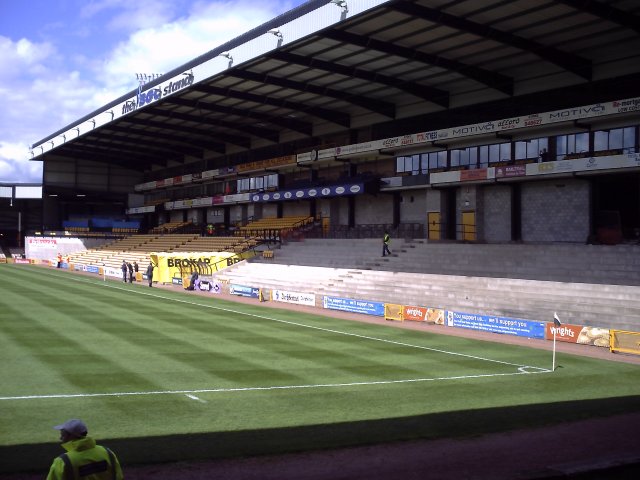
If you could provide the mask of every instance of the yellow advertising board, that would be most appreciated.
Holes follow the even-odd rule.
[[[234,264],[254,254],[243,251],[243,255],[231,252],[162,252],[160,253],[150,253],[150,260],[154,265],[153,280],[162,283],[172,283],[172,278],[181,278],[185,272],[189,272],[196,270],[203,274],[207,274],[214,273]],[[202,271],[203,264],[207,271]]]

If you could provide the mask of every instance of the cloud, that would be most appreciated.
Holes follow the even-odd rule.
[[[265,22],[291,8],[291,2],[270,3],[245,0],[232,1],[194,2],[187,0],[142,0],[134,3],[129,0],[99,0],[88,2],[79,13],[87,24],[87,31],[104,28],[125,30],[125,38],[115,45],[107,46],[104,54],[97,59],[91,59],[75,52],[66,54],[62,46],[55,43],[55,36],[46,42],[36,42],[26,39],[14,40],[0,36],[0,99],[2,106],[0,113],[0,182],[11,181],[41,182],[41,162],[30,162],[29,146],[137,87],[135,73],[165,73]],[[102,38],[89,37],[81,41],[96,42]]]
[[[119,44],[99,68],[105,74],[106,84],[118,86],[118,96],[136,87],[134,73],[165,73],[263,23],[272,18],[276,13],[259,4],[247,2],[216,2],[205,5],[196,5],[188,16],[171,23],[166,23],[157,27],[139,30],[132,34],[126,41]]]
[[[26,144],[18,143],[0,143],[0,181],[5,182],[13,182],[40,183],[42,180],[42,162],[36,161],[29,161],[24,157],[28,147]],[[17,162],[16,159],[22,159]]]

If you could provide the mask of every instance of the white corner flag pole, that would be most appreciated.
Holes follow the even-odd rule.
[[[554,318],[553,339],[553,352],[552,367],[552,371],[555,371],[556,347],[556,333],[557,329],[561,324],[561,323],[558,316],[556,312],[554,312]]]

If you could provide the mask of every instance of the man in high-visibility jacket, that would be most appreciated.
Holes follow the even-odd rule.
[[[382,256],[391,255],[391,253],[389,249],[390,240],[390,236],[388,232],[388,231],[385,230],[383,238],[383,245]]]
[[[60,430],[60,438],[63,447],[67,452],[55,458],[50,468],[47,480],[69,480],[73,479],[80,480],[123,480],[122,470],[118,460],[114,453],[107,448],[97,445],[94,439],[88,436],[87,427],[81,420],[72,419],[60,425],[55,426],[54,429]]]

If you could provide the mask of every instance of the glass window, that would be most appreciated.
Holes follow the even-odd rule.
[[[460,150],[451,150],[450,153],[450,164],[452,167],[456,167],[460,165],[461,165],[460,160]]]
[[[565,155],[570,155],[576,153],[589,152],[589,133],[580,133],[578,134],[574,134],[559,136],[557,138],[557,155],[560,159]]]
[[[594,132],[594,150],[597,151],[621,149],[627,152],[632,151],[635,145],[635,127],[626,127],[615,129],[598,131]]]
[[[623,129],[623,147],[625,150],[625,152],[631,152],[635,151],[636,139],[636,127],[627,127]]]
[[[540,155],[542,151],[548,149],[548,137],[533,139],[515,142],[515,160],[532,159],[537,159]]]

